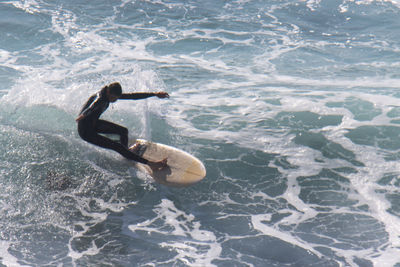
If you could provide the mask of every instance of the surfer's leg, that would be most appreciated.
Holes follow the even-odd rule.
[[[104,136],[100,135],[96,133],[92,133],[89,137],[84,139],[88,142],[104,148],[113,150],[117,152],[127,159],[136,161],[142,163],[147,164],[148,161],[145,159],[132,152],[126,147],[122,144],[118,142],[116,142]]]
[[[128,132],[127,128],[124,127],[105,120],[98,120],[96,124],[96,132],[100,133],[109,134],[116,134],[120,136],[120,141],[123,146],[128,147]]]

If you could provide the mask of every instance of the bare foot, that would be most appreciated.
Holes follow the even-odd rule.
[[[129,148],[130,151],[136,154],[137,154],[138,150],[139,152],[140,144],[137,142]]]

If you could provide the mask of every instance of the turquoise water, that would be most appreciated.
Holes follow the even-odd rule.
[[[400,137],[399,73],[400,33],[400,2],[363,0],[255,1],[74,1],[22,0],[0,2],[0,159],[0,266],[400,266]],[[117,101],[102,117],[126,126],[132,138],[139,137],[174,146],[189,152],[203,161],[207,169],[207,177],[196,185],[186,188],[170,188],[155,183],[114,152],[100,149],[84,142],[77,135],[75,119],[86,99],[106,84],[119,81],[125,92],[166,90],[171,94],[170,100]]]

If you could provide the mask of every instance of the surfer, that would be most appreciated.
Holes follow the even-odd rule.
[[[128,130],[124,127],[111,122],[99,119],[101,115],[109,106],[110,102],[113,103],[120,99],[129,99],[134,100],[143,99],[155,96],[159,98],[169,98],[169,94],[165,92],[137,93],[122,93],[122,87],[117,81],[104,87],[98,92],[90,97],[83,107],[76,120],[78,124],[78,133],[82,139],[90,143],[107,149],[111,149],[117,152],[126,158],[132,160],[148,165],[153,169],[160,170],[167,166],[167,159],[156,162],[149,161],[134,153],[128,149]],[[120,138],[119,143],[99,134],[117,134]]]

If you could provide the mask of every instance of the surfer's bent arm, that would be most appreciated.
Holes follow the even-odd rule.
[[[150,93],[144,92],[138,92],[134,93],[124,93],[118,98],[121,99],[129,99],[133,100],[138,99],[145,99],[151,97],[156,96],[159,98],[167,98],[169,97],[168,93],[164,92],[148,92]]]
[[[94,112],[98,110],[102,109],[102,104],[99,96],[97,95],[95,95],[90,98],[82,109],[79,115],[76,119],[77,123],[78,122],[86,117],[90,115]]]

